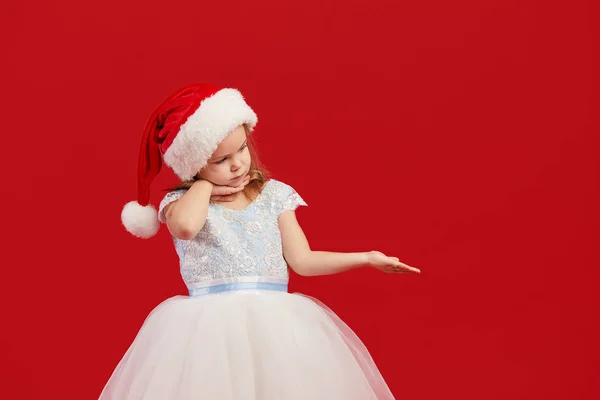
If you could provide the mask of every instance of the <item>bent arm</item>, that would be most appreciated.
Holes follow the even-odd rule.
[[[164,208],[164,212],[167,226],[172,235],[180,239],[189,240],[195,237],[204,225],[207,217],[210,198],[212,191],[212,183],[205,180],[197,180],[181,198],[169,204]]]

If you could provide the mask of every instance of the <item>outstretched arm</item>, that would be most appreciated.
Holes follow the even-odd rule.
[[[284,257],[289,266],[297,273],[304,276],[328,275],[342,272],[360,267],[369,266],[375,267],[386,272],[421,272],[419,270],[402,263],[395,257],[389,257],[377,251],[350,253],[342,253],[319,251],[312,251],[304,233],[297,220],[294,211],[287,210],[283,212],[278,219],[279,228],[282,236],[283,252]]]

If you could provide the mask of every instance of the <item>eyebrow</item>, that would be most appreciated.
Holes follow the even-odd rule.
[[[227,157],[228,155],[229,154],[217,157],[213,157],[212,156],[211,161],[218,161],[222,159]],[[238,150],[242,148],[247,142],[247,139],[246,139],[239,148]]]

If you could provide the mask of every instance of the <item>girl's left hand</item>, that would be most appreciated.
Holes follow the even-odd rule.
[[[399,261],[398,257],[389,257],[382,253],[378,251],[371,251],[367,253],[368,261],[367,261],[369,265],[378,269],[384,272],[391,273],[404,273],[409,272],[420,273],[421,271],[417,268],[412,267]]]

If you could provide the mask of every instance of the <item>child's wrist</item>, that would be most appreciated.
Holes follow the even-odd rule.
[[[207,180],[203,179],[198,179],[200,180],[196,180],[192,185],[193,186],[203,186],[212,189],[213,185],[213,183]]]
[[[362,264],[365,266],[370,266],[370,253],[372,252],[361,252],[360,255],[362,260]]]

